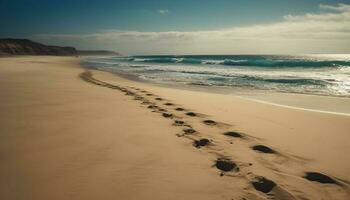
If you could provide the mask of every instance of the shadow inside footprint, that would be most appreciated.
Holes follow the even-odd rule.
[[[109,87],[111,89],[118,89],[118,87],[113,85],[109,85],[106,87]]]
[[[262,145],[256,145],[252,147],[253,150],[263,153],[274,153],[276,152],[272,149],[266,146]]]
[[[196,133],[196,130],[192,129],[193,128],[189,128],[187,129],[183,129],[183,132],[186,134],[191,134]]]
[[[164,99],[160,98],[155,98],[155,100],[162,101]]]
[[[266,177],[256,177],[251,183],[255,189],[261,192],[265,193],[269,193],[276,185],[274,182],[270,180],[265,178]]]
[[[135,95],[134,100],[143,100],[145,98],[137,96],[136,96]]]
[[[162,116],[166,118],[171,118],[173,115],[170,113],[162,113]]]
[[[175,126],[181,126],[185,124],[185,122],[180,120],[175,120],[174,123]]]
[[[237,138],[242,138],[243,137],[242,134],[238,133],[239,132],[230,131],[229,132],[225,132],[224,135]]]
[[[179,108],[174,109],[177,111],[184,111],[184,109],[179,107]]]
[[[214,121],[212,120],[204,120],[203,123],[207,125],[211,125],[212,126],[218,124]]]
[[[186,115],[194,117],[195,116],[197,116],[197,114],[193,112],[187,112]]]
[[[162,112],[166,112],[167,110],[160,108],[159,111]]]
[[[330,184],[336,184],[337,182],[333,179],[330,177],[320,173],[316,172],[306,172],[304,176],[304,178],[310,181],[313,181],[325,184],[327,183]]]
[[[154,105],[150,105],[146,108],[153,109],[155,109],[159,107]]]
[[[216,168],[217,168],[222,171],[226,172],[231,171],[237,167],[237,166],[233,161],[226,159],[220,159],[220,158],[216,160],[215,163]]]
[[[170,103],[165,103],[164,105],[168,106],[172,106],[174,104]]]
[[[153,94],[145,94],[148,96],[153,96]]]
[[[197,140],[194,141],[193,144],[196,148],[200,148],[209,144],[210,144],[210,141],[208,139],[204,138],[203,139]]]

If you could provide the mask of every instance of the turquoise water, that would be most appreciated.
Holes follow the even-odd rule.
[[[314,94],[336,96],[350,96],[350,54],[335,55],[228,55],[196,55],[168,56],[136,56],[114,57],[89,57],[84,60],[85,65],[96,69],[135,75],[142,79],[160,83],[165,83],[208,86],[235,87],[277,91],[284,92]]]

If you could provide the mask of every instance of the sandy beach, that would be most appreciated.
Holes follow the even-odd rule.
[[[39,56],[25,56],[21,57],[1,57],[0,64],[0,199],[14,200],[75,199],[202,199],[252,200],[265,199],[325,199],[345,200],[350,198],[350,162],[348,158],[350,153],[350,116],[316,112],[266,104],[229,95],[162,87],[156,85],[134,81],[106,72],[85,69],[81,67],[79,58],[71,57]]]

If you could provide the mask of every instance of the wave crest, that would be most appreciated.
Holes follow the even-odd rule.
[[[192,64],[219,65],[232,66],[237,66],[274,68],[293,68],[297,67],[306,68],[321,68],[328,67],[332,68],[337,67],[350,67],[350,61],[336,60],[328,60],[306,59],[283,59],[264,57],[255,57],[247,59],[243,59],[239,57],[236,58],[232,57],[217,57],[219,58],[211,57],[195,57],[197,56],[189,57],[171,57],[161,56],[157,57],[154,56],[150,57],[131,57],[130,59],[136,62],[153,63],[166,63],[173,64],[171,63]]]

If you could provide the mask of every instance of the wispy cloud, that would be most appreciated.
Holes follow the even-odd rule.
[[[342,12],[349,12],[350,10],[350,5],[339,3],[341,4],[335,5],[337,6],[331,5],[320,4],[319,6],[321,9],[325,9],[337,11]]]
[[[228,28],[212,31],[198,31],[182,32],[178,31],[158,32],[147,32],[133,31],[111,30],[97,33],[82,35],[61,35],[43,34],[34,36],[42,41],[55,41],[59,43],[69,44],[70,42],[84,48],[88,44],[109,48],[114,48],[129,53],[311,53],[350,53],[350,5],[345,4],[327,5],[320,6],[320,13],[309,13],[302,15],[287,15],[283,17],[283,21],[266,24],[261,24]],[[158,11],[164,13],[170,12],[167,10]]]
[[[320,4],[319,8],[325,10],[334,11],[332,12],[318,14],[308,13],[304,15],[298,16],[288,15],[284,16],[285,19],[289,21],[332,21],[339,22],[343,21],[348,20],[350,19],[350,5],[344,4],[338,4],[337,6]]]
[[[167,9],[161,9],[157,11],[159,12],[157,13],[164,14],[168,14],[170,11]]]

